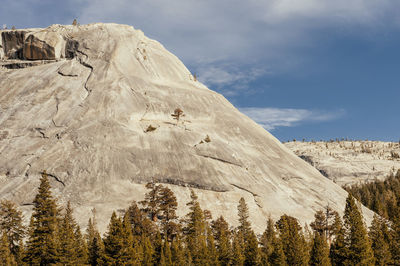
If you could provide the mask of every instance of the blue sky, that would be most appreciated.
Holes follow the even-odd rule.
[[[267,129],[282,141],[293,139],[315,139],[348,138],[398,141],[400,137],[400,51],[400,2],[396,0],[267,0],[263,1],[251,0],[246,1],[226,0],[169,0],[69,0],[64,1],[44,0],[0,0],[0,24],[14,25],[19,28],[30,27],[46,27],[52,24],[70,24],[75,17],[81,24],[96,22],[112,22],[128,24],[144,31],[146,35],[159,41],[169,50],[179,57],[191,71],[197,74],[208,87],[221,93],[237,107]]]

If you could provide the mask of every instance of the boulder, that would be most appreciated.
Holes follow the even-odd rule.
[[[47,31],[42,31],[38,32],[32,33],[26,38],[24,45],[23,52],[24,59],[29,60],[52,60],[57,59],[64,58],[65,50],[65,41],[63,37],[59,34],[55,32]]]
[[[23,49],[26,32],[24,31],[9,30],[7,31],[2,31],[1,35],[4,57],[10,59],[22,59],[23,57]]]

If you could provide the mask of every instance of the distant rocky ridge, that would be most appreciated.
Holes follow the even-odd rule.
[[[284,213],[297,217],[302,223],[312,221],[314,212],[328,205],[342,213],[347,194],[342,188],[323,176],[313,167],[299,158],[259,125],[241,113],[222,96],[199,83],[177,57],[170,53],[159,43],[146,37],[141,31],[126,25],[96,23],[79,26],[54,25],[44,29],[1,30],[0,107],[0,197],[14,200],[29,214],[41,172],[45,169],[51,178],[54,193],[62,204],[71,201],[80,224],[83,228],[95,207],[100,229],[104,231],[112,211],[125,208],[134,200],[143,200],[146,183],[151,181],[166,184],[177,194],[180,216],[186,214],[191,187],[197,193],[202,207],[211,211],[214,217],[222,215],[234,226],[237,222],[236,205],[243,196],[249,205],[251,219],[257,232],[264,230],[268,216],[276,219]],[[364,207],[365,218],[370,222],[373,213]],[[178,109],[183,111],[178,118],[174,112]]]
[[[341,186],[372,181],[376,179],[381,180],[385,179],[391,172],[396,172],[400,167],[400,143],[395,142],[369,141],[334,140],[330,141],[307,142],[295,141],[291,141],[284,144],[301,158],[309,163],[321,172],[325,176]]]

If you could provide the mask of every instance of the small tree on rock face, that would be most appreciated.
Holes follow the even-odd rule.
[[[178,108],[177,107],[174,111],[174,113],[170,115],[174,118],[173,119],[177,120],[176,124],[177,126],[181,117],[185,116],[185,114],[184,114],[182,109]]]

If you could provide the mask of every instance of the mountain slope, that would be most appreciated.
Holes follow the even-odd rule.
[[[313,165],[331,180],[340,185],[347,185],[372,181],[376,179],[383,180],[391,173],[400,169],[400,143],[375,141],[346,141],[342,141],[316,142],[303,142],[293,141],[285,143],[286,146],[299,156]]]
[[[214,217],[223,214],[231,224],[236,224],[236,208],[239,198],[243,196],[249,205],[251,218],[257,231],[263,230],[268,216],[275,218],[284,213],[292,215],[304,222],[313,219],[314,211],[328,204],[335,209],[342,211],[347,193],[294,154],[269,133],[235,108],[221,95],[210,90],[196,80],[179,59],[167,51],[161,44],[144,36],[143,32],[124,25],[98,23],[81,26],[68,26],[54,25],[45,29],[32,29],[16,31],[2,31],[3,61],[0,76],[0,197],[13,199],[22,205],[30,205],[41,173],[45,168],[52,178],[54,190],[61,202],[71,201],[76,210],[78,220],[83,226],[91,214],[90,209],[96,208],[100,229],[104,229],[112,210],[125,208],[132,200],[141,200],[145,194],[144,183],[152,181],[168,184],[178,196],[181,216],[186,210],[185,204],[189,198],[189,188],[195,189],[203,208],[211,210]],[[184,114],[177,121],[172,115],[179,108]],[[365,208],[364,213],[369,221],[372,213]]]

